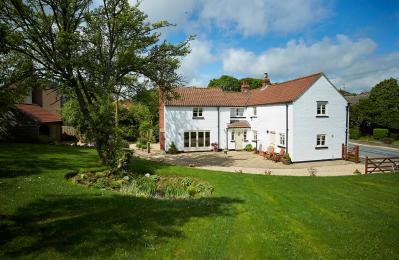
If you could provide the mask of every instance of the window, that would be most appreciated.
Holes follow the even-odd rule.
[[[317,101],[317,116],[327,116],[327,103],[329,102],[323,101]]]
[[[326,135],[324,134],[318,134],[317,136],[317,140],[316,147],[326,147]]]
[[[257,139],[257,131],[254,130],[253,133],[253,140],[256,141]]]
[[[247,141],[247,130],[244,130],[244,141]]]
[[[235,141],[235,134],[233,130],[231,133],[231,141]]]
[[[285,147],[285,134],[283,133],[279,133],[279,146]]]
[[[184,132],[184,147],[191,148],[189,147],[194,148],[209,147],[210,145],[210,131],[188,131]]]
[[[253,116],[256,117],[257,115],[257,107],[253,107]]]
[[[244,108],[240,107],[242,108],[230,108],[230,117],[244,117]]]
[[[201,107],[194,107],[193,110],[193,118],[202,118],[203,116],[203,108]]]

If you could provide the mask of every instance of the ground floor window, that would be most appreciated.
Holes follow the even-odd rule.
[[[320,147],[321,145],[321,147],[326,146],[326,135],[324,134],[319,134],[318,133],[317,138],[316,146]]]
[[[255,130],[253,130],[253,140],[256,141],[257,139],[257,131]]]
[[[284,133],[280,133],[279,136],[279,145],[285,147],[285,134]]]
[[[184,147],[190,147],[194,148],[209,147],[210,145],[210,131],[188,131],[184,132]]]
[[[247,130],[244,130],[244,141],[247,141]]]

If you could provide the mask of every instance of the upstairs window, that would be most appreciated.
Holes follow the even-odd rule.
[[[318,134],[317,136],[316,147],[326,147],[326,135],[324,134]]]
[[[244,117],[244,108],[240,107],[236,107],[238,108],[230,108],[230,117]]]
[[[194,107],[193,110],[193,118],[202,118],[203,116],[203,108],[201,107]]]
[[[317,101],[317,116],[327,116],[327,103],[329,102],[325,101]]]
[[[279,146],[285,147],[285,134],[283,133],[279,133]]]

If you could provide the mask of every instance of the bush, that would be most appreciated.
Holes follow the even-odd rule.
[[[399,138],[399,133],[390,133],[389,137],[395,140],[398,140]]]
[[[361,137],[361,133],[359,128],[357,127],[353,128],[350,128],[349,131],[349,138],[354,139],[359,139]]]
[[[253,151],[253,148],[251,144],[247,144],[244,149],[244,150],[249,152]]]
[[[382,142],[386,144],[392,144],[395,140],[393,138],[387,137],[385,137],[381,139]]]
[[[377,140],[379,140],[385,137],[388,137],[389,131],[388,129],[376,128],[374,129],[373,130],[373,138]]]
[[[182,179],[181,184],[186,187],[189,187],[192,183],[192,182],[191,178],[187,177],[186,177]]]
[[[172,142],[169,146],[168,153],[173,154],[177,154],[178,152],[178,151],[174,142]]]

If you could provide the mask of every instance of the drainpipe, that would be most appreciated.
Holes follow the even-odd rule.
[[[226,128],[226,149],[228,152],[228,128]]]
[[[286,103],[286,135],[285,133],[286,139],[286,151],[288,154],[288,130],[289,132],[288,123],[288,103]]]
[[[350,105],[348,102],[348,105],[346,107],[346,121],[345,136],[345,144],[347,147],[348,143],[348,135],[349,119],[349,113]]]
[[[218,146],[218,150],[220,147],[220,107],[217,107],[218,116],[217,129],[218,133],[217,131],[217,138]]]

